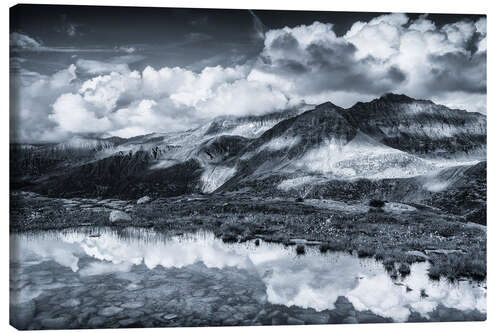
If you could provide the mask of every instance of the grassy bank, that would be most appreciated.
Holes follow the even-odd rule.
[[[268,241],[290,244],[290,239],[299,238],[321,241],[321,251],[348,251],[362,257],[373,257],[381,261],[391,274],[404,276],[408,270],[407,265],[428,258],[431,263],[430,277],[436,279],[443,277],[453,280],[464,278],[482,280],[486,278],[486,234],[483,229],[465,224],[460,218],[446,213],[422,207],[412,211],[356,210],[348,211],[317,206],[307,201],[297,202],[293,199],[262,199],[246,195],[204,195],[157,199],[145,205],[130,205],[128,212],[133,220],[117,226],[129,226],[146,227],[172,234],[187,233],[202,229],[211,231],[228,243],[258,238]],[[58,229],[89,225],[100,226],[113,225],[108,221],[109,210],[99,208],[79,209],[69,207],[59,200],[17,197],[12,197],[10,229],[15,232],[20,231]]]

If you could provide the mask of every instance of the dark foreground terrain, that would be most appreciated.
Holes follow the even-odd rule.
[[[432,279],[446,278],[450,280],[465,279],[482,280],[486,279],[486,227],[475,223],[467,222],[466,218],[421,204],[408,204],[396,202],[386,202],[381,208],[376,202],[360,201],[344,202],[327,199],[302,199],[284,198],[264,199],[240,193],[193,195],[153,199],[148,202],[139,204],[135,201],[108,199],[103,200],[79,198],[65,199],[51,198],[28,192],[16,192],[12,194],[10,230],[14,232],[60,229],[84,226],[146,227],[172,235],[176,235],[202,230],[211,231],[226,242],[239,242],[257,239],[297,246],[297,252],[307,251],[307,246],[319,246],[321,251],[344,251],[355,253],[360,257],[372,257],[383,262],[384,266],[396,276],[404,274],[406,264],[428,260],[432,263],[428,273]],[[121,211],[115,221],[111,222],[112,211]]]

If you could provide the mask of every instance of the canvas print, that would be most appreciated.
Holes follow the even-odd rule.
[[[10,11],[10,324],[21,330],[152,327],[287,325],[476,321],[486,320],[486,64],[487,48],[486,15],[457,14],[207,9],[34,5],[16,5]]]

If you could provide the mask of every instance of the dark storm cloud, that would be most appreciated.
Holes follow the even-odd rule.
[[[286,33],[282,35],[273,40],[270,46],[270,48],[275,49],[279,49],[287,51],[288,50],[292,51],[298,48],[299,45],[297,39],[290,33]]]
[[[352,43],[337,43],[327,47],[322,45],[312,44],[306,48],[311,57],[310,66],[318,69],[314,74],[320,79],[314,82],[318,91],[337,90],[352,91],[373,94],[379,94],[393,89],[399,85],[405,79],[405,75],[402,71],[395,67],[390,67],[383,75],[379,76],[373,72],[372,68],[376,66],[376,60],[370,57],[364,59],[360,61],[355,58],[357,49]]]
[[[351,43],[339,40],[328,43],[318,41],[311,43],[302,50],[297,39],[290,33],[284,33],[273,40],[268,47],[268,55],[263,57],[262,66],[258,70],[269,73],[275,73],[281,76],[296,81],[296,86],[301,94],[314,93],[320,93],[332,90],[353,91],[361,93],[378,94],[394,89],[407,77],[398,67],[391,66],[381,75],[374,74],[372,68],[379,65],[376,59],[370,57],[360,60],[356,58],[357,48]]]
[[[472,56],[457,52],[453,52],[438,56],[429,55],[430,61],[433,65],[429,81],[429,91],[443,91],[447,92],[454,91],[459,91],[467,93],[475,93],[486,94],[486,53],[482,52]]]

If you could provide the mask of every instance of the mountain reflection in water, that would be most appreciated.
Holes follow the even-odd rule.
[[[347,253],[332,253],[322,254],[315,248],[308,248],[305,256],[296,256],[294,248],[272,243],[262,242],[257,247],[253,242],[226,244],[212,234],[203,232],[182,236],[168,237],[150,230],[129,228],[120,231],[108,229],[11,234],[11,304],[21,304],[54,292],[72,283],[76,285],[97,276],[112,275],[129,279],[132,285],[149,272],[158,268],[192,271],[193,264],[202,265],[210,269],[229,270],[240,270],[250,277],[248,281],[255,281],[256,290],[263,284],[263,302],[291,307],[312,308],[317,311],[333,309],[339,296],[345,296],[357,311],[370,311],[377,315],[397,321],[407,321],[413,311],[425,318],[440,305],[448,308],[486,313],[486,284],[463,281],[452,283],[442,280],[438,282],[430,280],[427,275],[428,263],[417,263],[411,266],[411,274],[402,280],[394,281],[385,270],[382,264],[372,259],[361,259]],[[51,263],[67,271],[71,281],[60,278],[48,281],[43,281],[45,275],[28,274]],[[135,272],[140,265],[147,267],[143,270]],[[424,289],[427,297],[421,297]]]

